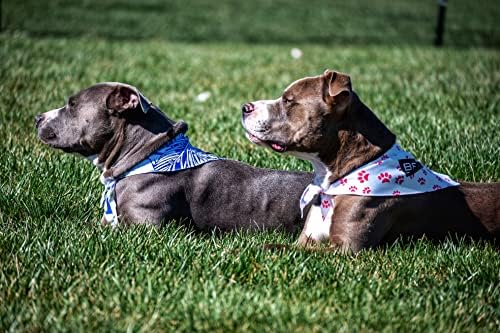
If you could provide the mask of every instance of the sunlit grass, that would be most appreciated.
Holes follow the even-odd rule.
[[[402,145],[435,169],[463,180],[492,181],[500,179],[499,93],[500,79],[500,59],[496,50],[463,50],[381,46],[339,47],[299,45],[305,55],[299,60],[291,59],[288,46],[253,46],[242,44],[179,44],[160,41],[116,41],[85,39],[34,39],[17,35],[0,36],[0,312],[0,330],[123,331],[127,330],[194,331],[398,331],[497,331],[500,324],[500,262],[497,250],[484,243],[434,244],[423,241],[363,252],[356,257],[291,250],[273,253],[262,249],[262,243],[293,243],[295,236],[279,234],[200,234],[176,221],[161,230],[141,227],[114,232],[100,226],[98,173],[89,163],[43,146],[35,137],[33,115],[62,105],[67,96],[100,81],[123,81],[135,85],[171,117],[189,122],[189,135],[194,144],[225,157],[241,160],[256,166],[280,169],[310,170],[309,164],[255,147],[245,140],[239,121],[240,106],[244,101],[277,97],[289,82],[306,75],[315,75],[331,67],[351,74],[354,87],[362,98],[398,136]],[[194,100],[203,91],[211,91],[211,98],[203,104]]]

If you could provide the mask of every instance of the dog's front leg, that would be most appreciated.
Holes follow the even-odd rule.
[[[356,253],[364,249],[373,247],[379,244],[387,233],[394,221],[390,217],[392,212],[390,208],[396,199],[389,199],[382,197],[370,197],[343,195],[335,197],[335,204],[329,236],[330,244],[335,247],[354,253]]]
[[[323,218],[320,206],[316,205],[311,205],[307,216],[305,222],[303,229],[296,244],[300,247],[309,247],[317,245],[328,241],[330,233],[332,217],[331,214],[332,209],[325,218]]]

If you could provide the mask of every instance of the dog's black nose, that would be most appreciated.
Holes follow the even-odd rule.
[[[242,112],[244,113],[248,113],[246,114],[253,112],[255,110],[255,106],[251,103],[247,103],[242,106]]]
[[[43,116],[41,115],[36,115],[35,118],[35,126],[38,128],[39,125],[43,119]]]

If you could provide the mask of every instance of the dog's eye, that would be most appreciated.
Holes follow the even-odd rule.
[[[293,98],[288,97],[286,96],[282,96],[283,103],[287,104],[291,104],[293,102]]]
[[[71,107],[74,107],[76,104],[76,100],[74,98],[70,98],[68,101],[68,105]]]

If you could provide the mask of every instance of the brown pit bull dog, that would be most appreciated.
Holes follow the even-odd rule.
[[[282,229],[292,232],[303,227],[299,208],[296,204],[303,190],[312,179],[312,174],[303,172],[287,172],[255,168],[240,162],[220,158],[191,146],[184,134],[187,130],[187,123],[173,121],[154,106],[134,87],[121,83],[101,83],[81,91],[69,98],[66,106],[38,115],[35,120],[38,135],[43,143],[66,152],[77,153],[92,161],[102,172],[101,180],[106,184],[102,202],[105,212],[103,220],[113,225],[148,222],[158,226],[172,219],[182,220],[190,219],[198,230],[217,230]]]
[[[500,183],[457,183],[447,177],[429,169],[396,144],[396,138],[352,90],[350,77],[344,74],[328,70],[323,75],[300,79],[287,87],[281,97],[275,100],[263,100],[245,104],[242,109],[242,122],[249,140],[280,153],[286,152],[299,158],[311,161],[315,172],[314,181],[304,192],[300,202],[301,206],[313,202],[298,242],[302,246],[329,241],[333,248],[357,252],[363,249],[394,241],[398,236],[420,237],[424,235],[431,239],[443,239],[449,234],[491,240],[499,237],[500,229]]]

